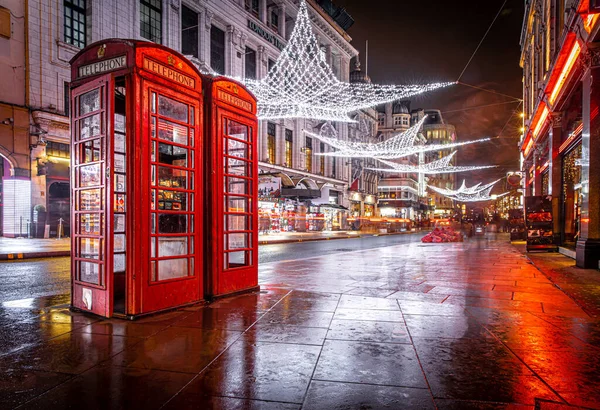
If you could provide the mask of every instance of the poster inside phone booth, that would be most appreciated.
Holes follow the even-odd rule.
[[[553,251],[557,251],[557,246],[554,242],[553,227],[552,200],[552,196],[532,196],[525,198],[525,208],[527,251],[538,250]]]

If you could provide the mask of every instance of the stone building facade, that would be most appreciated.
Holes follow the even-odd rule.
[[[69,233],[69,107],[68,88],[70,79],[69,60],[84,46],[107,38],[128,38],[155,41],[184,54],[201,69],[241,78],[261,78],[265,76],[290,37],[299,5],[298,0],[153,0],[119,1],[66,0],[58,2],[47,0],[1,0],[0,6],[7,10],[12,28],[11,37],[0,36],[0,46],[11,49],[11,58],[0,57],[1,81],[0,115],[9,122],[0,124],[1,136],[0,153],[8,176],[29,181],[30,198],[25,215],[33,216],[32,208],[45,211],[40,217],[40,226],[49,224],[49,236],[57,235],[59,221],[64,221],[64,234]],[[324,125],[317,120],[261,121],[259,125],[260,174],[277,179],[282,187],[278,201],[289,206],[334,205],[347,213],[352,162],[342,158],[318,157],[313,154],[329,148],[305,136],[303,130],[317,131]],[[351,39],[345,31],[354,21],[344,10],[327,0],[308,0],[313,27],[328,62],[340,80],[349,82],[350,60],[359,53],[350,44]],[[335,123],[339,138],[347,139],[351,128],[357,129],[358,124]],[[335,216],[342,223],[342,215]]]
[[[525,176],[525,196],[547,195],[552,197],[553,227],[554,240],[563,253],[576,256],[577,267],[597,268],[600,257],[600,117],[598,111],[600,100],[600,3],[595,0],[528,0],[526,4],[521,40],[524,93],[524,132],[520,145],[522,156],[522,171]]]

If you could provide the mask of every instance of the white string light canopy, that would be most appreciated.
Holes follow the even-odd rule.
[[[329,121],[356,122],[348,115],[352,112],[420,94],[453,84],[449,82],[420,85],[379,85],[367,83],[349,83],[338,80],[326,60],[325,54],[321,49],[312,29],[308,12],[308,8],[305,0],[301,0],[297,19],[289,41],[278,58],[274,66],[262,80],[245,80],[244,82],[257,98],[258,119],[302,118]]]
[[[456,190],[445,189],[433,186],[427,186],[432,190],[450,199],[460,202],[480,202],[494,200],[508,194],[508,192],[498,195],[491,195],[491,191],[496,183],[501,180],[497,180],[493,182],[485,185],[478,184],[472,187],[467,188],[464,180],[462,185]]]
[[[328,123],[324,124],[321,128],[320,134],[313,133],[305,130],[305,134],[315,138],[337,149],[338,151],[318,153],[314,155],[325,156],[359,158],[369,157],[379,159],[396,159],[420,153],[450,149],[465,145],[488,141],[491,139],[487,138],[471,141],[446,144],[415,145],[415,139],[423,124],[427,116],[425,116],[413,126],[402,132],[382,142],[375,144],[358,142],[344,141],[338,139],[336,130]]]
[[[470,171],[491,168],[496,166],[454,166],[450,163],[457,151],[455,151],[450,154],[440,159],[428,163],[416,165],[400,164],[381,159],[377,159],[382,163],[389,166],[389,168],[366,168],[368,169],[381,172],[396,173],[416,173],[428,175],[448,173],[454,173]]]

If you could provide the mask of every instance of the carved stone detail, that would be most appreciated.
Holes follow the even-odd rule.
[[[552,128],[558,128],[562,126],[562,120],[563,116],[562,112],[558,112],[554,113],[551,113],[549,117],[550,123]]]
[[[214,16],[214,13],[208,10],[206,10],[205,15],[205,26],[207,30],[210,30],[212,25],[212,21]]]
[[[595,67],[600,67],[600,47],[589,47],[582,54],[582,62],[584,69]]]

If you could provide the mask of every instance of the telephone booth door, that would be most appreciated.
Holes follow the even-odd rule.
[[[257,178],[258,170],[256,102],[253,96],[241,85],[232,81],[218,78],[213,81],[208,99],[211,100],[211,141],[209,147],[212,151],[210,155],[212,159],[211,170],[213,177],[210,189],[213,201],[212,232],[212,267],[208,271],[212,273],[210,290],[210,296],[219,296],[256,288],[258,284],[258,195]]]
[[[145,165],[149,178],[140,182],[147,184],[149,199],[145,211],[149,213],[147,230],[142,240],[148,243],[150,251],[149,266],[142,274],[142,293],[141,310],[146,312],[159,310],[203,299],[202,217],[203,211],[201,204],[203,187],[201,108],[198,100],[152,82],[143,81],[142,111],[149,113],[143,120],[142,133],[146,141],[143,145],[148,147],[143,156],[148,155]]]
[[[108,119],[111,109],[109,102],[112,101],[112,82],[108,74],[78,87],[72,91],[72,135],[73,139],[71,161],[72,185],[72,219],[74,226],[71,237],[72,253],[72,305],[77,308],[84,309],[109,318],[113,312],[112,295],[113,284],[110,254],[107,250],[111,241],[110,224],[106,224],[110,217],[110,181],[109,176],[111,165],[110,151],[112,130]]]

